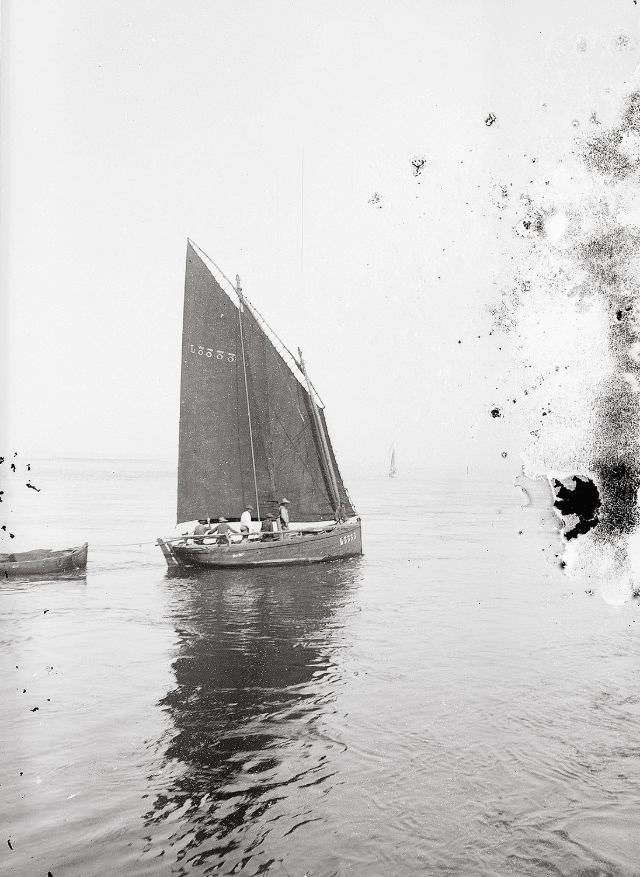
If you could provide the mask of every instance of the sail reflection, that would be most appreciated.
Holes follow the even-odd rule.
[[[306,819],[313,819],[313,799],[331,786],[333,755],[343,747],[326,733],[324,720],[335,708],[335,700],[342,681],[337,658],[340,649],[346,644],[345,623],[352,609],[352,597],[359,580],[359,561],[284,569],[220,571],[171,582],[175,626],[180,642],[174,663],[175,685],[160,702],[173,723],[168,741],[163,742],[164,766],[161,777],[155,779],[156,798],[146,820],[149,827],[149,853],[159,854],[158,842],[176,863],[174,873],[186,873],[196,866],[201,874],[235,862],[239,871],[251,860],[253,867],[269,868],[268,835],[277,822],[279,835]]]

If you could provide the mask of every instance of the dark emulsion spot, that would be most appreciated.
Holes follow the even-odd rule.
[[[597,513],[601,506],[600,494],[593,480],[576,475],[562,481],[556,478],[552,480],[555,497],[554,505],[563,517],[574,516],[578,518],[577,522],[563,531],[564,537],[568,540],[572,539],[593,529],[599,521]]]
[[[632,533],[639,523],[639,517],[637,505],[637,498],[640,487],[640,469],[636,460],[627,460],[607,461],[601,460],[595,462],[593,468],[601,486],[602,509],[600,515],[600,530],[603,536],[611,538]]]

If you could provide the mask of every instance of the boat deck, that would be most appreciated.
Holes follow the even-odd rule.
[[[158,540],[169,566],[174,568],[185,567],[234,567],[314,563],[354,556],[362,554],[361,525],[359,519],[312,532],[304,530],[274,533],[272,538],[269,533],[261,538],[252,537],[228,544],[210,540],[208,545],[206,537],[184,537],[174,540]]]

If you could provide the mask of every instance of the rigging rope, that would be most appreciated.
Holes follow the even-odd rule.
[[[237,278],[237,287],[236,291],[240,299],[241,304],[241,308],[238,313],[239,317],[240,335],[243,365],[245,388],[251,451],[255,492],[256,504],[256,511],[259,520],[260,518],[260,511],[256,471],[254,448],[251,415],[249,401],[244,340],[242,322],[242,292],[240,287],[239,278]]]
[[[193,241],[189,238],[187,238],[189,244],[206,258],[216,269],[233,290],[237,294],[237,290],[234,285],[224,273],[220,267],[215,263],[211,257],[207,254]]]
[[[149,541],[144,540],[131,543],[112,543],[106,544],[95,542],[95,548],[101,549],[106,548],[113,548],[130,547],[148,545],[156,545],[158,541],[154,540]]]

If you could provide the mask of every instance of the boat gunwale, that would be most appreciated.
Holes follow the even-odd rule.
[[[361,530],[361,523],[359,518],[356,522],[350,523],[337,524],[328,532],[320,531],[317,535],[311,532],[305,532],[293,531],[300,540],[297,545],[313,540],[314,544],[336,538],[336,529],[341,528],[343,532],[349,530]],[[237,549],[245,543],[241,542],[226,544],[212,543],[208,545],[190,545],[172,544],[172,551],[194,551],[199,554],[216,550],[223,556],[233,548]],[[295,547],[289,538],[254,540],[249,542],[251,552],[267,548],[288,548]],[[189,539],[194,538],[189,535]],[[245,545],[245,550],[249,546]]]
[[[254,542],[248,551],[241,541],[230,545],[190,546],[174,546],[175,566],[172,571],[189,570],[259,568],[300,565],[342,561],[362,556],[361,520],[348,524],[340,524],[329,533],[316,536],[307,533],[299,540],[286,539]],[[342,539],[342,534],[348,534],[350,538],[337,549],[337,540]],[[313,556],[305,555],[305,546],[314,545]],[[294,550],[288,555],[282,552],[270,553],[275,548]],[[260,555],[269,550],[269,557]],[[332,543],[336,549],[331,548]]]

